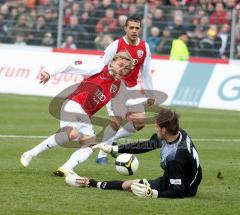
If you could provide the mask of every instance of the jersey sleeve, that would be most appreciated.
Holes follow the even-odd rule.
[[[101,60],[97,63],[94,63],[94,64],[90,62],[83,63],[79,65],[72,64],[68,65],[64,65],[57,67],[49,72],[49,73],[51,77],[56,75],[60,73],[75,74],[79,75],[90,76],[95,74],[100,73],[105,65]]]
[[[184,170],[183,166],[180,162],[175,160],[172,160],[167,162],[164,176],[169,183],[169,189],[166,190],[161,192],[162,191],[158,191],[158,197],[171,198],[183,198],[185,194],[185,190],[184,175]]]
[[[155,134],[149,139],[151,140],[144,141],[140,141],[128,144],[120,145],[118,149],[119,154],[120,153],[124,153],[137,154],[148,152],[161,147],[161,141],[158,139],[156,134]]]
[[[102,61],[105,65],[110,63],[113,58],[113,57],[117,52],[118,44],[118,40],[116,40],[110,44],[104,51],[104,55],[101,57]]]
[[[145,43],[146,49],[146,56],[142,67],[141,78],[143,86],[146,91],[146,93],[145,91],[146,96],[150,97],[154,97],[153,88],[152,78],[151,67],[151,52],[149,47],[147,43]]]

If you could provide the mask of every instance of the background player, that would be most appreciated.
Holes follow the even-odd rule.
[[[87,179],[77,180],[77,183],[91,187],[99,188],[104,190],[113,189],[131,191],[138,196],[143,197],[152,197],[179,198],[195,196],[202,178],[202,172],[197,151],[191,139],[185,131],[179,128],[179,117],[177,113],[172,111],[169,109],[161,108],[156,118],[156,125],[155,123],[156,134],[153,134],[150,140],[117,146],[113,146],[102,143],[94,146],[93,148],[98,148],[110,153],[131,153],[136,154],[151,151],[157,148],[161,148],[161,166],[164,171],[163,176],[152,180],[147,181],[146,179],[140,180],[140,179],[124,181],[104,181],[100,182],[93,179]]]
[[[85,75],[92,75],[84,79],[73,93],[68,96],[61,109],[61,113],[60,130],[56,133],[52,135],[32,149],[24,153],[21,157],[21,162],[24,167],[28,166],[33,157],[35,157],[40,153],[46,150],[57,146],[66,144],[70,141],[77,141],[83,146],[74,153],[68,161],[62,166],[60,173],[65,174],[72,172],[71,169],[88,158],[92,153],[92,149],[88,146],[94,144],[95,136],[92,125],[90,120],[91,116],[104,106],[110,99],[116,95],[120,87],[121,81],[120,79],[131,72],[133,64],[133,60],[128,52],[120,52],[115,54],[112,61],[107,65],[101,64],[94,66],[91,65],[91,69],[87,69],[84,63],[79,66],[68,66],[59,70],[65,73],[75,73]],[[46,83],[50,78],[50,74],[46,72],[41,72],[40,83]]]
[[[103,141],[110,145],[115,139],[126,137],[131,135],[137,131],[143,128],[145,123],[145,119],[144,106],[142,105],[135,106],[131,108],[131,106],[126,107],[124,101],[129,99],[127,90],[136,90],[137,80],[141,70],[141,79],[144,89],[146,90],[145,93],[148,98],[147,103],[150,105],[154,104],[155,99],[153,94],[153,90],[151,70],[151,55],[149,47],[147,43],[143,40],[139,38],[141,30],[141,19],[136,16],[130,16],[126,21],[124,29],[125,33],[125,36],[115,41],[108,46],[104,52],[103,61],[106,65],[109,63],[114,55],[118,52],[127,50],[130,54],[134,61],[134,68],[130,75],[124,78],[126,84],[122,83],[121,88],[117,96],[113,99],[107,104],[107,110],[110,117],[110,125],[106,128],[104,132]],[[106,164],[108,161],[107,155],[101,149],[95,162],[102,164]],[[128,121],[121,129],[120,127],[122,120],[126,118]],[[140,95],[136,95],[136,97],[143,97]]]

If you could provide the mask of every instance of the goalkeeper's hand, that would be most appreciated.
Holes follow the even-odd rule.
[[[143,184],[139,183],[134,183],[131,185],[131,189],[134,194],[140,197],[157,198],[158,196],[158,191],[153,189],[151,189],[150,185],[146,179],[143,179]]]
[[[109,145],[105,143],[102,143],[95,145],[91,148],[94,150],[95,149],[100,149],[104,151],[106,153],[113,154],[111,155],[116,155],[118,152],[118,146],[116,145]]]

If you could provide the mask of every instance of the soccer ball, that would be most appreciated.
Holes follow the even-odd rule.
[[[116,159],[115,163],[117,172],[122,175],[132,175],[137,171],[139,166],[139,162],[136,156],[132,154],[129,154],[125,153],[120,155],[116,158]]]

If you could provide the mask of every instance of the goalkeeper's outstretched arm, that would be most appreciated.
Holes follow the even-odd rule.
[[[104,143],[103,143],[93,146],[93,149],[100,149],[107,153],[110,153],[114,155],[118,153],[125,153],[136,154],[148,152],[158,148],[161,148],[162,145],[156,134],[155,134],[149,139],[151,140],[144,141],[140,141],[122,145],[119,146],[115,145],[108,145]]]

